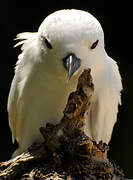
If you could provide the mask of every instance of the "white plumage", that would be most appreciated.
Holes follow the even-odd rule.
[[[63,110],[66,104],[69,93],[75,90],[78,78],[83,69],[87,68],[91,68],[91,70],[95,88],[90,111],[86,119],[86,125],[85,130],[88,135],[98,142],[98,141],[102,140],[107,143],[110,141],[113,128],[116,121],[118,109],[118,105],[120,102],[120,92],[122,88],[121,79],[116,62],[108,56],[104,48],[104,36],[102,28],[99,22],[90,14],[86,12],[78,10],[61,10],[50,15],[45,19],[36,33],[22,33],[17,35],[17,39],[21,41],[16,46],[21,45],[22,52],[18,58],[15,69],[15,75],[12,82],[8,100],[9,124],[12,132],[13,142],[15,138],[19,145],[19,147],[15,154],[16,155],[27,149],[32,143],[42,141],[39,129],[40,127],[45,125],[47,122],[56,123],[61,119]],[[69,54],[72,60],[70,61]],[[69,69],[71,65],[72,70]],[[71,63],[73,60],[73,66]]]

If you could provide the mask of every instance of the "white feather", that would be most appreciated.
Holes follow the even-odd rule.
[[[98,142],[102,140],[108,144],[111,138],[112,133],[114,125],[117,119],[118,108],[118,104],[121,104],[121,95],[120,93],[122,89],[121,78],[119,72],[118,67],[115,61],[113,60],[108,56],[107,55],[106,63],[106,67],[105,72],[98,77],[98,79],[95,75],[95,91],[93,99],[91,106],[91,109],[87,119],[86,120],[86,126],[85,130],[88,135]],[[99,87],[102,87],[103,88],[99,90]],[[99,84],[100,81],[100,85],[98,85]]]
[[[20,153],[27,149],[31,144],[42,140],[39,130],[40,127],[45,125],[48,122],[56,123],[61,119],[63,110],[66,104],[68,96],[76,87],[78,78],[81,72],[85,68],[91,68],[95,89],[90,111],[86,120],[86,125],[85,130],[88,135],[97,141],[102,140],[107,143],[109,142],[112,133],[113,127],[116,121],[118,109],[118,103],[120,103],[120,92],[122,88],[120,76],[117,65],[106,53],[104,49],[104,35],[100,24],[93,16],[86,12],[78,10],[61,10],[63,11],[58,11],[47,17],[41,25],[37,33],[22,33],[17,36],[17,40],[21,40],[16,46],[21,45],[22,52],[19,56],[16,65],[14,78],[12,82],[8,100],[9,124],[12,132],[13,142],[15,138],[20,146],[15,155]],[[73,76],[69,82],[67,82],[67,73],[63,65],[62,59],[69,53],[74,53],[77,57],[81,59],[81,68]],[[52,45],[52,49],[47,49],[45,42],[45,37]],[[93,50],[89,47],[98,39],[99,41],[97,47]]]

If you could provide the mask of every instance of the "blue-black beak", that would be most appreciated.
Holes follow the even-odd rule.
[[[71,53],[72,54],[67,55],[63,60],[63,63],[65,68],[68,72],[68,80],[70,80],[73,74],[77,71],[80,66],[81,62],[80,63],[81,60],[75,56],[75,55]]]

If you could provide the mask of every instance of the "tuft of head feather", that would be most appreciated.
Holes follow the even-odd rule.
[[[37,37],[37,32],[32,33],[30,32],[23,32],[25,33],[21,33],[17,34],[16,38],[13,40],[19,40],[19,42],[18,43],[14,45],[14,48],[18,46],[23,45],[22,48],[21,46],[21,50],[24,50],[25,46],[24,45],[25,45],[29,42],[30,42]]]

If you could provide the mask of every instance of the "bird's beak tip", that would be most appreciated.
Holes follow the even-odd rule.
[[[67,81],[68,82],[69,82],[71,78],[71,76],[68,72]]]

